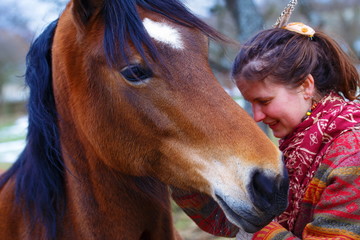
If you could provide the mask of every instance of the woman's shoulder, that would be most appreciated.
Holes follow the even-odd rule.
[[[360,166],[360,127],[354,127],[344,132],[338,136],[333,140],[326,153],[324,157],[324,161],[325,163],[338,166],[341,165],[345,166],[349,164],[353,166]]]
[[[328,183],[334,182],[334,179],[343,179],[343,181],[352,181],[360,175],[360,129],[355,128],[344,132],[334,139],[333,140],[326,153],[323,157],[321,163],[314,176],[313,181],[324,183],[324,187]]]

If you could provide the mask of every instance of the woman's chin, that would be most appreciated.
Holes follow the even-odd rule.
[[[283,131],[275,130],[273,130],[273,133],[274,137],[278,138],[282,138],[286,136],[288,134]]]

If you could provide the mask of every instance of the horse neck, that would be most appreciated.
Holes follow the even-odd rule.
[[[174,235],[171,214],[168,187],[159,181],[150,177],[139,177],[129,176],[116,171],[106,166],[102,160],[96,157],[96,154],[87,147],[85,143],[79,141],[75,137],[71,137],[71,140],[67,139],[67,142],[62,141],[63,155],[65,164],[67,169],[66,178],[67,205],[70,212],[76,212],[76,216],[65,216],[65,224],[76,226],[82,225],[81,229],[95,229],[108,239],[115,239],[119,232],[134,235],[128,236],[128,239],[139,239],[143,234],[153,236],[148,239],[173,239]],[[81,234],[86,235],[85,239],[93,239],[92,232],[85,231]],[[133,228],[132,232],[121,228]],[[60,135],[64,136],[64,132]]]

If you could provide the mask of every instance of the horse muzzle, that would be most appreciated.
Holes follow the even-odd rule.
[[[247,232],[253,233],[259,230],[265,226],[275,217],[281,214],[286,209],[288,201],[288,197],[289,179],[286,170],[284,170],[284,174],[280,176],[279,175],[274,177],[270,174],[266,174],[260,171],[254,171],[251,175],[251,180],[247,187],[248,199],[253,204],[249,205],[248,201],[242,201],[236,200],[228,195],[224,195],[224,193],[215,193],[215,198],[223,210],[230,221]]]

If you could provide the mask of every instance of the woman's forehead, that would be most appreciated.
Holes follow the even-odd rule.
[[[276,83],[273,78],[269,77],[264,78],[266,79],[261,79],[257,80],[253,79],[240,78],[236,80],[236,83],[240,91],[245,90],[247,90],[255,88],[259,88],[259,90],[264,89],[276,87],[282,86],[281,85]]]
[[[279,90],[290,91],[290,89],[285,85],[275,82],[273,78],[265,78],[264,80],[254,81],[248,81],[245,79],[241,79],[237,81],[237,85],[244,98],[249,101],[253,101],[257,99],[267,98],[275,96],[279,91]]]

